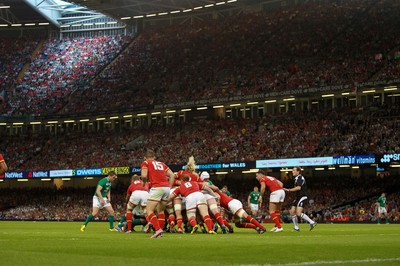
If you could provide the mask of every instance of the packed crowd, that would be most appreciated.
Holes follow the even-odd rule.
[[[19,73],[21,71],[25,64],[30,62],[32,54],[38,44],[39,41],[28,38],[11,39],[9,38],[1,38],[0,43],[0,93],[9,88],[14,84]],[[11,42],[14,45],[10,45]]]
[[[188,155],[193,155],[198,163],[212,162],[251,161],[268,158],[292,158],[295,153],[297,157],[309,157],[380,153],[400,153],[397,143],[399,136],[399,108],[393,109],[390,116],[376,116],[384,114],[380,110],[390,110],[386,105],[374,108],[326,110],[298,112],[266,116],[254,119],[227,119],[205,120],[169,125],[154,125],[149,127],[106,130],[95,132],[60,132],[56,135],[38,135],[6,136],[2,137],[1,149],[7,161],[10,171],[69,169],[114,166],[140,166],[144,147],[155,149],[159,157],[168,164],[184,164]]]
[[[400,21],[396,11],[400,8],[396,2],[391,0],[375,1],[356,1],[324,2],[308,2],[282,10],[247,14],[191,25],[175,25],[164,29],[145,32],[137,37],[132,45],[106,71],[102,72],[96,80],[95,85],[79,91],[62,112],[68,113],[74,110],[80,112],[89,110],[94,111],[125,108],[162,103],[171,103],[228,96],[244,95],[299,88],[317,87],[333,85],[347,85],[357,87],[360,83],[376,80],[396,80],[400,74],[399,59],[395,59],[395,54],[399,49],[400,41],[392,37],[399,35],[398,25]],[[116,100],[104,106],[111,92]]]
[[[144,32],[131,42],[132,38],[121,36],[84,38],[68,40],[47,40],[36,57],[30,57],[39,42],[19,39],[11,49],[5,40],[0,40],[0,91],[7,90],[7,111],[10,115],[60,113],[111,110],[160,103],[259,93],[297,88],[344,84],[356,85],[367,81],[396,79],[400,74],[398,53],[400,42],[398,38],[400,31],[399,5],[396,1],[355,0],[324,3],[309,2],[281,10],[247,14],[191,25],[174,25],[164,29]],[[138,166],[141,161],[144,147],[152,148],[166,164],[184,164],[190,154],[199,162],[252,161],[258,159],[324,156],[377,153],[399,153],[399,107],[376,106],[366,108],[292,112],[252,119],[230,119],[202,120],[179,124],[87,132],[64,131],[54,135],[31,135],[3,136],[0,144],[10,171],[69,169],[114,166]],[[81,220],[85,218],[93,191],[79,189],[54,191],[34,189],[28,193],[4,189],[0,201],[1,219],[68,220]],[[331,182],[310,179],[311,212],[316,219],[330,221],[344,217],[359,221],[376,219],[375,198],[383,189],[360,180],[342,178]],[[389,195],[389,211],[392,221],[399,221],[398,193]],[[124,210],[123,188],[116,189],[115,210]],[[235,187],[240,183],[229,184],[235,196],[245,203],[248,194]],[[32,61],[23,78],[11,88],[24,64]],[[343,189],[343,180],[353,184]],[[364,199],[354,204],[348,202]],[[251,188],[243,182],[242,187]]]
[[[190,25],[174,25],[161,29],[151,29],[142,33],[125,49],[133,38],[122,36],[107,36],[66,40],[47,40],[37,56],[32,61],[22,80],[18,82],[16,88],[10,92],[8,113],[13,115],[26,114],[70,113],[111,110],[163,103],[172,103],[200,99],[253,94],[290,89],[339,85],[357,86],[364,82],[380,80],[388,81],[399,78],[400,43],[398,39],[400,19],[397,15],[400,7],[395,0],[354,0],[350,1],[308,1],[276,10],[237,15],[214,21],[207,21]],[[16,40],[16,50],[11,51],[0,43],[6,65],[2,67],[2,77],[12,77],[19,73],[21,63],[32,51],[33,43]],[[10,84],[10,78],[6,78],[2,83]],[[104,71],[99,71],[115,59]]]
[[[21,80],[17,82],[15,88],[8,93],[8,112],[13,115],[30,114],[39,115],[45,113],[53,113],[58,111],[65,103],[70,93],[74,90],[88,83],[97,73],[114,59],[129,42],[132,38],[124,36],[97,36],[99,37],[59,40],[51,39],[46,41],[41,48],[37,56],[31,59],[30,67],[24,74]]]

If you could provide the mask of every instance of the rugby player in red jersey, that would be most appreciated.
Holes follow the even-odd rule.
[[[240,220],[237,222],[235,222],[235,225],[240,228],[251,228],[256,230],[259,234],[263,234],[266,230],[264,226],[263,226],[255,219],[249,215],[244,211],[242,203],[238,200],[231,197],[222,192],[223,191],[217,190],[219,191],[215,191],[220,195],[220,206],[225,208],[232,212],[232,214],[238,218],[242,218],[248,221],[250,223],[241,223]]]
[[[214,193],[207,185],[206,183],[202,182],[190,181],[190,176],[185,173],[182,177],[182,183],[169,197],[169,201],[180,195],[184,196],[186,199],[186,211],[189,222],[193,229],[192,228],[191,234],[195,233],[199,228],[199,226],[196,221],[196,214],[197,208],[204,221],[206,225],[210,234],[216,234],[213,230],[214,224],[210,217],[208,212],[208,208],[205,196],[201,193],[200,189],[208,191],[212,196]]]
[[[4,159],[2,154],[0,154],[0,175],[3,175],[8,169],[7,165]]]
[[[148,185],[144,184],[138,175],[134,175],[132,179],[132,182],[128,188],[127,195],[128,196],[129,194],[129,200],[127,204],[127,210],[126,214],[127,224],[127,231],[128,233],[132,231],[132,225],[133,215],[132,211],[135,207],[139,205],[143,208],[146,208],[147,202],[149,196],[148,189]]]
[[[270,192],[269,209],[269,213],[271,217],[275,224],[274,228],[269,231],[273,232],[279,232],[284,231],[281,224],[280,213],[281,206],[284,201],[285,197],[285,192],[283,189],[283,183],[274,177],[266,175],[264,171],[260,170],[256,174],[256,178],[261,184],[260,194],[262,198],[264,194],[267,187]]]
[[[132,231],[133,226],[141,224],[146,226],[147,222],[140,218],[135,220],[133,223],[133,209],[137,215],[145,212],[143,211],[146,207],[147,200],[148,196],[149,183],[143,184],[141,178],[136,174],[134,174],[131,179],[131,183],[127,190],[126,195],[127,209],[126,213],[120,220],[118,224],[114,229],[119,232],[123,232],[125,226],[128,234]],[[133,192],[135,192],[133,198],[131,199]],[[142,192],[145,191],[146,193]]]
[[[155,230],[154,235],[150,238],[157,238],[161,236],[163,232],[163,230],[160,225],[164,223],[165,217],[164,211],[167,203],[170,192],[170,188],[174,182],[175,176],[168,166],[165,163],[155,160],[155,154],[153,150],[147,150],[145,154],[145,161],[141,165],[141,175],[144,181],[149,180],[151,188],[149,192],[149,196],[146,207],[146,218],[148,222],[152,224]],[[155,213],[156,208],[157,206],[159,215],[158,219]]]
[[[178,233],[183,233],[184,231],[182,227],[183,223],[183,219],[182,212],[184,198],[183,200],[179,195],[173,199],[173,207],[167,207],[167,209],[169,216],[168,218],[170,227],[172,232],[174,231],[175,219],[176,215],[176,221],[178,229]],[[181,179],[184,174],[190,175],[190,181],[202,181],[198,175],[195,171],[196,167],[194,158],[195,157],[191,156],[186,166],[185,165],[185,170],[181,170],[177,172],[174,184],[174,188],[171,189],[171,194],[181,183]],[[169,211],[172,209],[174,211]],[[173,215],[175,211],[175,216]]]
[[[209,209],[217,221],[220,226],[223,233],[225,235],[228,231],[227,227],[225,225],[224,220],[222,216],[219,211],[219,207],[215,195],[212,195],[206,191],[203,190],[202,192],[206,198]],[[200,176],[201,180],[216,188],[210,180],[209,181],[210,176],[208,172],[204,171],[205,172],[202,172]],[[216,225],[215,223],[214,231],[217,231],[218,227],[217,223]]]

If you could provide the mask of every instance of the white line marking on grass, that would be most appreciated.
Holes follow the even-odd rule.
[[[379,263],[383,262],[400,261],[400,258],[388,258],[384,259],[376,258],[367,258],[369,259],[351,260],[343,260],[325,261],[321,261],[299,262],[292,263],[276,264],[238,264],[240,265],[235,264],[235,266],[285,266],[289,266],[308,265],[314,265],[335,264],[348,264],[369,263],[374,263],[378,262]]]

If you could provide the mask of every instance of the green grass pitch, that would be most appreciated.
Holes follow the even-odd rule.
[[[173,234],[165,233],[162,239],[150,239],[151,235],[140,232],[129,234],[108,231],[108,223],[98,222],[91,222],[84,233],[80,231],[81,223],[71,222],[35,222],[27,221],[23,222],[3,221],[0,225],[0,265],[22,265],[26,266],[45,265],[72,265],[76,266],[85,265],[149,265],[153,266],[164,265],[184,266],[199,265],[358,265],[400,265],[400,224],[319,224],[311,233],[307,224],[300,225],[301,232],[291,232],[292,224],[284,224],[284,231],[280,233],[267,233],[260,235],[252,229],[241,229],[235,228],[235,233],[225,235],[221,234],[213,235],[198,233],[194,235],[186,234]],[[267,229],[273,228],[271,224],[267,224]]]

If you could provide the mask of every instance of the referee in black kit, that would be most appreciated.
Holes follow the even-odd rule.
[[[296,198],[293,202],[291,207],[290,212],[294,226],[294,231],[300,232],[298,224],[298,217],[300,217],[306,221],[310,224],[310,231],[314,229],[317,223],[312,220],[304,213],[303,214],[303,209],[305,205],[308,201],[307,194],[307,188],[306,181],[304,177],[301,173],[301,168],[297,166],[292,168],[292,172],[294,179],[294,187],[290,189],[284,188],[285,192],[296,192]]]

